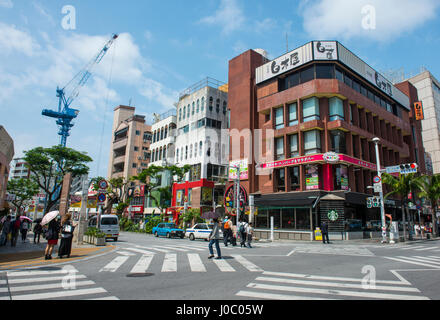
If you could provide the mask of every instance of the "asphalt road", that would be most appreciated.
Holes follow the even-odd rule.
[[[390,245],[334,242],[330,244],[299,242],[254,243],[252,249],[221,245],[223,260],[208,260],[208,242],[200,240],[156,238],[145,234],[122,233],[116,245],[116,250],[76,262],[59,264],[27,270],[12,270],[0,274],[0,299],[7,300],[48,300],[52,299],[71,300],[93,299],[144,300],[291,300],[334,299],[350,300],[369,299],[412,299],[440,299],[440,241],[413,242]]]

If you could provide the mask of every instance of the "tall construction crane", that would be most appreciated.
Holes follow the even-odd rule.
[[[60,145],[66,148],[67,138],[70,134],[70,129],[75,125],[71,122],[79,115],[79,110],[69,108],[74,100],[79,94],[80,88],[84,86],[92,75],[91,71],[95,65],[99,64],[113,43],[119,36],[115,33],[110,40],[106,43],[104,47],[81,71],[61,89],[57,86],[57,97],[59,98],[58,105],[58,111],[48,110],[46,109],[42,111],[42,115],[45,116],[58,119],[56,122],[60,129],[58,133],[61,137]],[[73,86],[71,93],[67,96],[67,92],[71,85]]]

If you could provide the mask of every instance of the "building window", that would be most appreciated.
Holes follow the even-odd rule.
[[[192,115],[196,114],[195,113],[195,102],[193,102],[192,105]]]
[[[202,157],[203,147],[203,143],[204,142],[200,141],[199,156]]]
[[[301,83],[305,83],[314,79],[314,65],[313,65],[306,68],[301,71],[300,72],[300,77]]]
[[[298,118],[297,107],[297,103],[294,103],[289,105],[289,126],[293,126],[298,124]]]
[[[334,65],[330,64],[317,64],[316,67],[316,78],[319,79],[333,79],[334,77]]]
[[[187,117],[190,118],[191,109],[190,111],[191,108],[191,105],[189,104],[188,103],[187,110]]]
[[[182,119],[182,110],[183,109],[179,108],[179,121],[183,120]]]
[[[160,131],[160,140],[163,140],[164,138],[164,129],[163,127]]]
[[[225,100],[223,103],[223,114],[226,115],[227,111],[227,104]]]
[[[335,190],[349,190],[348,175],[348,166],[338,165],[337,166],[333,166],[334,170],[334,186]]]
[[[152,153],[152,162],[156,161],[155,160],[155,150],[153,150]]]
[[[135,136],[140,136],[141,132],[138,130],[136,130],[135,134],[137,135]]]
[[[346,74],[344,76],[344,81],[347,86],[352,87],[352,80],[350,76]]]
[[[216,112],[219,113],[220,111],[220,102],[221,104],[220,99],[217,99],[216,102]]]
[[[360,93],[361,91],[360,83],[358,81],[353,79],[352,86],[352,88],[356,91]]]
[[[190,150],[190,154],[189,158],[191,159],[192,158],[193,150],[193,146],[191,143]]]
[[[306,165],[305,168],[306,190],[317,190],[320,188],[319,179],[319,166],[317,165]]]
[[[276,160],[281,160],[285,159],[284,150],[284,137],[280,137],[275,139],[276,151],[276,156],[275,154]]]
[[[310,131],[304,132],[304,145],[305,155],[312,154],[320,153],[321,151],[321,142],[320,131],[318,130],[314,130]]]
[[[344,82],[344,75],[342,70],[337,67],[335,69],[335,78],[340,81],[343,82]]]
[[[340,98],[336,97],[333,97],[329,99],[329,101],[330,121],[340,120],[344,120],[344,109],[343,102]]]
[[[299,230],[309,230],[311,229],[310,222],[310,209],[306,208],[297,208],[295,213],[296,219],[296,229]]]
[[[186,115],[186,106],[184,106],[183,111],[183,119],[185,119]]]
[[[213,99],[211,96],[209,99],[209,111],[211,111],[212,113],[213,109]]]
[[[200,99],[198,99],[197,102],[197,106],[196,113],[199,113],[200,107]]]
[[[206,98],[202,97],[201,102],[201,110],[203,113],[205,106],[205,99]]]
[[[159,153],[159,159],[157,160],[162,160],[162,159],[163,151],[162,153],[163,150],[161,146]]]
[[[303,122],[306,122],[316,120],[320,120],[319,109],[319,102],[318,98],[314,97],[302,101],[304,102],[303,103]]]
[[[290,75],[286,78],[286,82],[287,88],[285,89],[291,88],[300,84],[300,76],[299,72],[296,72]]]
[[[163,158],[166,159],[167,157],[167,147],[165,146],[163,150]]]
[[[179,161],[179,149],[177,149],[176,152],[176,163],[180,162]]]
[[[139,147],[135,146],[134,149],[134,151],[137,151],[135,152],[139,151]]]
[[[285,190],[285,169],[283,168],[281,169],[276,169],[275,172],[277,183],[277,191],[280,192],[280,191],[284,192]]]
[[[300,189],[300,171],[299,173],[300,167],[298,166],[294,167],[289,167],[290,180],[291,184],[291,191],[299,191]]]
[[[168,127],[165,127],[164,138],[165,140],[167,138],[168,132]]]
[[[337,153],[341,153],[345,154],[346,152],[346,133],[340,130],[333,130],[331,131],[330,132],[330,136],[332,147],[332,151]]]
[[[290,156],[291,158],[299,156],[298,141],[298,134],[294,134],[289,136],[290,142]]]
[[[137,168],[137,164],[135,163],[133,163],[132,166],[132,168]]]
[[[280,129],[284,128],[284,108],[283,107],[275,109],[275,129]]]
[[[197,149],[198,145],[196,142],[194,145],[194,157],[197,158],[198,154],[198,150]]]

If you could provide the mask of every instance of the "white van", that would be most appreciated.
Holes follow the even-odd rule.
[[[119,226],[119,220],[117,216],[115,215],[101,215],[100,218],[100,230],[106,234],[106,239],[111,238],[115,241],[118,241],[119,231],[120,231]],[[95,216],[89,219],[88,227],[97,227],[97,216]]]

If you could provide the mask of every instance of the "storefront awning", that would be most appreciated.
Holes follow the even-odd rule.
[[[260,196],[255,195],[254,201],[256,207],[304,207],[309,207],[313,205],[316,201],[318,197],[322,196],[324,193],[317,191],[313,192],[296,192],[277,194],[260,195]]]

